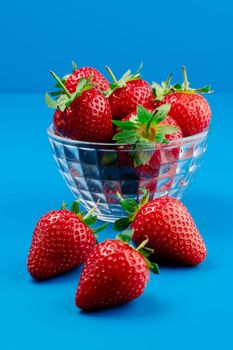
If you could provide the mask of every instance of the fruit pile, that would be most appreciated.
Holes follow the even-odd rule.
[[[141,68],[133,75],[129,69],[118,81],[109,67],[106,67],[112,79],[112,83],[108,82],[104,76],[94,68],[86,67],[78,68],[73,62],[73,73],[67,75],[60,79],[53,71],[49,71],[56,81],[57,90],[46,94],[46,101],[48,106],[55,109],[53,121],[56,134],[65,137],[81,141],[106,143],[111,142],[137,144],[148,142],[167,143],[172,139],[190,136],[199,133],[208,127],[211,117],[211,110],[207,101],[201,94],[211,92],[210,87],[206,86],[200,89],[190,89],[185,67],[183,67],[183,73],[184,81],[182,85],[177,83],[171,86],[171,73],[166,81],[161,84],[155,83],[150,84],[141,78]]]
[[[183,84],[171,84],[171,73],[166,81],[160,85],[155,82],[151,85],[141,78],[141,68],[133,75],[129,69],[118,81],[109,67],[106,67],[112,79],[112,83],[108,82],[104,76],[94,68],[87,67],[79,68],[73,63],[73,73],[60,78],[51,70],[51,74],[55,78],[57,90],[46,94],[46,101],[49,107],[55,108],[53,123],[55,134],[64,138],[88,142],[116,144],[116,153],[98,152],[98,166],[109,168],[105,170],[100,170],[101,174],[108,174],[103,179],[103,190],[109,203],[115,203],[117,190],[124,195],[140,194],[140,188],[145,187],[150,191],[151,197],[161,189],[159,179],[161,173],[168,178],[172,179],[177,170],[179,159],[183,156],[181,144],[177,140],[200,133],[208,127],[211,117],[211,110],[207,101],[201,94],[211,92],[209,85],[199,89],[190,89],[185,67],[183,67]],[[172,181],[167,181],[163,186],[163,191],[169,191],[172,185]],[[170,148],[163,146],[174,141]],[[106,166],[106,156],[108,161]]]
[[[59,275],[75,268],[84,263],[84,265],[76,293],[75,303],[81,310],[90,311],[111,307],[128,302],[140,296],[144,291],[150,276],[150,270],[158,275],[159,271],[157,263],[165,264],[193,266],[202,262],[206,256],[206,250],[204,242],[193,220],[185,206],[178,199],[166,196],[150,201],[147,189],[142,189],[144,195],[139,206],[133,199],[123,199],[119,193],[121,204],[128,216],[117,220],[112,227],[120,232],[115,239],[108,239],[98,244],[96,233],[106,228],[106,224],[94,229],[90,227],[97,222],[97,216],[93,215],[94,207],[86,214],[79,209],[79,204],[76,200],[72,205],[70,211],[64,203],[60,210],[54,210],[44,215],[37,223],[34,232],[28,258],[28,270],[32,277],[38,280],[45,280]],[[130,245],[131,240],[135,245]]]
[[[139,181],[138,191],[144,194],[139,205],[133,198],[123,198],[124,190],[116,190],[120,203],[126,214],[125,218],[117,219],[113,226],[118,233],[115,239],[108,239],[100,243],[97,240],[97,233],[106,228],[107,224],[93,228],[98,218],[94,215],[95,207],[85,214],[79,207],[79,202],[75,201],[69,210],[64,202],[60,210],[54,210],[44,215],[38,222],[34,231],[28,258],[28,270],[32,277],[38,280],[46,280],[76,268],[84,264],[77,290],[75,302],[80,309],[88,311],[112,307],[132,300],[142,295],[150,276],[150,271],[159,274],[158,264],[194,266],[201,263],[206,257],[206,246],[189,212],[179,200],[168,196],[150,200],[150,193],[154,188],[145,188],[143,182]],[[65,76],[61,79],[51,71],[56,83],[57,90],[46,94],[46,101],[49,107],[54,108],[54,132],[60,136],[86,142],[115,143],[138,150],[145,143],[161,144],[200,133],[208,127],[211,117],[211,111],[206,99],[200,94],[210,92],[209,86],[199,89],[190,89],[185,67],[183,67],[184,83],[171,85],[171,75],[160,85],[156,83],[149,84],[141,78],[140,69],[133,75],[129,70],[118,81],[109,67],[106,67],[112,79],[112,83],[108,82],[104,76],[94,68],[87,67],[79,68],[73,63],[73,73]],[[119,156],[119,164],[133,165],[137,174],[156,177],[162,160],[159,148],[155,147],[151,154],[140,152],[129,152]],[[179,157],[179,149],[174,148],[171,156],[176,159]]]

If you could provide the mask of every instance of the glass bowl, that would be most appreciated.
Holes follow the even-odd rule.
[[[150,193],[150,199],[167,195],[180,199],[202,162],[202,158],[207,148],[207,143],[208,129],[202,132],[193,136],[188,137],[171,141],[167,144],[160,145],[152,143],[139,145],[135,150],[133,145],[117,145],[113,143],[102,143],[84,142],[61,137],[54,133],[53,124],[48,129],[48,135],[54,158],[61,173],[68,187],[84,207],[87,211],[94,206],[97,201],[99,202],[96,212],[100,220],[113,222],[117,219],[126,216],[119,203],[118,192],[124,197],[132,198],[139,202],[143,194],[140,190],[141,187],[146,187]],[[138,159],[147,159],[147,165],[134,166],[134,161],[135,157]]]

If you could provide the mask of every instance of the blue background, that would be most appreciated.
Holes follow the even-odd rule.
[[[36,4],[12,1],[2,4],[0,28],[1,42],[0,68],[1,72],[0,86],[1,124],[1,198],[0,205],[1,227],[0,264],[0,347],[5,350],[70,349],[74,348],[117,349],[129,347],[136,349],[154,348],[159,349],[229,349],[233,348],[232,329],[233,294],[232,253],[233,240],[232,229],[232,142],[229,133],[232,117],[233,95],[231,91],[232,69],[232,8],[229,1],[225,0],[218,4],[210,1],[183,1],[158,3],[154,1],[82,2],[47,2],[43,0]],[[186,64],[190,72],[190,80],[197,86],[210,82],[217,93],[208,97],[213,111],[213,118],[208,149],[203,166],[183,198],[205,239],[208,249],[208,257],[203,264],[195,268],[161,268],[160,276],[153,276],[143,296],[125,306],[97,313],[83,314],[74,306],[74,298],[81,268],[68,274],[44,283],[33,282],[27,272],[26,263],[33,229],[37,219],[50,209],[59,208],[63,198],[69,203],[73,198],[56,169],[49,147],[45,130],[51,119],[51,111],[45,106],[43,92],[52,82],[47,72],[52,67],[61,75],[67,71],[70,59],[76,59],[80,65],[95,65],[98,69],[108,62],[119,74],[129,66],[136,68],[140,62],[144,62],[144,76],[148,79],[162,80],[170,70],[175,70],[175,81],[180,75],[179,68],[182,63]],[[112,237],[113,233],[110,228],[102,237]]]
[[[180,66],[185,63],[190,73],[190,78],[195,86],[211,83],[216,91],[232,91],[232,83],[233,73],[232,69],[233,53],[232,37],[233,29],[232,13],[233,7],[231,0],[224,0],[218,1],[212,0],[190,0],[164,1],[146,0],[90,1],[71,0],[67,1],[41,0],[37,2],[26,0],[18,1],[14,0],[1,3],[0,35],[1,39],[1,70],[0,91],[45,91],[50,86],[51,78],[48,73],[48,69],[53,69],[60,75],[70,71],[70,60],[76,60],[79,65],[93,65],[104,72],[105,63],[110,65],[119,76],[130,66],[134,71],[144,61],[144,77],[150,81],[154,79],[161,81],[172,71],[174,72],[174,81],[181,78]]]

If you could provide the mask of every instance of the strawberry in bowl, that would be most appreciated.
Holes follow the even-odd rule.
[[[48,106],[55,109],[53,121],[54,123],[54,128],[58,134],[65,137],[82,141],[97,142],[107,142],[111,141],[113,133],[112,119],[112,115],[109,103],[107,99],[91,82],[93,78],[91,74],[88,79],[82,77],[78,80],[74,92],[71,93],[58,76],[54,72],[50,71],[50,72],[57,82],[60,90],[56,100],[54,100],[46,93],[46,101]],[[66,83],[69,87],[69,80],[71,75]]]
[[[178,83],[171,86],[169,86],[170,80],[170,75],[167,82],[162,87],[155,83],[152,84],[153,89],[156,99],[158,105],[166,104],[170,104],[171,108],[170,107],[169,115],[177,121],[182,129],[183,135],[186,137],[197,134],[208,128],[211,118],[212,113],[209,105],[207,101],[203,96],[203,94],[212,92],[210,86],[206,86],[202,88],[196,89],[190,88],[189,83],[187,76],[186,68],[183,65],[182,69],[184,81],[182,85]]]
[[[76,64],[73,61],[73,70],[72,74],[67,75],[64,80],[66,88],[70,93],[74,93],[76,90],[79,81],[82,77],[86,79],[88,79],[91,75],[91,79],[90,81],[96,89],[103,93],[110,88],[110,85],[107,79],[96,69],[92,67],[85,67],[77,68]]]
[[[165,104],[153,110],[148,110],[141,106],[137,106],[136,112],[131,113],[120,121],[112,121],[117,127],[116,132],[113,138],[119,144],[127,144],[127,142],[133,141],[133,147],[131,146],[129,152],[121,153],[119,155],[119,161],[122,167],[134,167],[138,178],[138,186],[141,187],[145,186],[150,192],[152,197],[156,190],[157,180],[162,165],[169,164],[172,166],[166,166],[166,172],[176,171],[174,165],[177,161],[179,156],[179,147],[172,148],[168,151],[164,152],[162,146],[168,144],[170,140],[174,140],[184,137],[181,129],[176,120],[169,116],[170,105]],[[144,144],[151,144],[151,148],[148,152]]]
[[[106,92],[110,105],[112,111],[113,119],[121,119],[127,116],[130,112],[135,112],[137,105],[140,105],[146,108],[154,108],[154,98],[152,89],[146,80],[142,80],[140,72],[141,68],[133,75],[129,69],[118,82],[111,69],[107,65],[106,67],[113,81],[110,85],[110,89]]]
[[[190,89],[185,68],[183,69],[184,77],[184,83],[171,85],[171,77],[160,85],[154,83],[150,86],[148,82],[143,80],[139,71],[133,75],[129,69],[118,82],[111,70],[107,68],[112,78],[112,83],[108,83],[107,79],[95,69],[91,67],[74,68],[74,72],[60,79],[56,74],[51,72],[56,81],[57,91],[46,95],[46,101],[49,107],[55,108],[53,123],[48,130],[48,135],[54,157],[66,183],[72,192],[81,202],[88,211],[99,198],[98,214],[101,219],[112,222],[124,215],[123,211],[119,203],[118,192],[125,196],[129,196],[139,202],[142,196],[140,188],[145,187],[149,190],[151,199],[167,195],[175,197],[180,199],[195,173],[200,168],[207,145],[208,128],[211,117],[211,109],[201,93],[210,92],[210,88]]]

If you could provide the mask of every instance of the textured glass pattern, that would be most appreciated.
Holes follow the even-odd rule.
[[[141,199],[140,188],[144,186],[149,190],[151,199],[165,195],[170,195],[180,199],[192,179],[194,174],[201,165],[203,155],[206,151],[208,130],[190,137],[172,141],[167,145],[159,145],[151,144],[144,146],[140,150],[140,157],[146,156],[150,161],[149,165],[136,167],[134,165],[133,159],[137,150],[132,151],[130,145],[125,145],[105,144],[82,142],[61,137],[54,134],[52,124],[48,130],[48,134],[54,158],[57,164],[59,170],[69,188],[87,210],[90,209],[99,199],[99,203],[96,213],[101,220],[112,222],[116,219],[126,215],[119,204],[119,200],[117,196],[118,191],[125,197],[131,197],[138,201]]]

